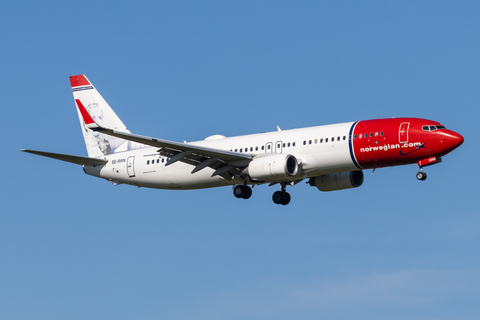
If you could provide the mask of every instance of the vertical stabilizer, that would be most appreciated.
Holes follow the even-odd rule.
[[[110,154],[144,147],[145,146],[118,138],[110,136],[90,130],[86,125],[79,107],[82,104],[92,117],[94,121],[103,127],[129,133],[131,133],[95,88],[84,75],[77,75],[69,77],[76,105],[79,118],[83,133],[88,154],[89,157],[99,157]]]

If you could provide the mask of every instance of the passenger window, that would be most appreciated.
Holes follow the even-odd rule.
[[[323,138],[321,138],[320,141],[320,143],[323,143]]]
[[[151,164],[150,163],[149,159],[147,162],[147,165]]]
[[[292,146],[295,147],[296,143],[294,142],[293,141]]]
[[[261,150],[263,151],[264,150],[264,146],[261,146]]]
[[[163,164],[165,159],[163,158],[162,158],[162,162]]]
[[[235,152],[238,152],[238,149],[235,149]]]
[[[157,159],[157,165],[159,163],[159,159]]]
[[[357,139],[357,135],[355,133],[354,138],[355,139]]]
[[[315,139],[314,142],[316,145],[318,141],[318,139]]]
[[[335,140],[335,138],[333,136],[331,140],[333,143]]]
[[[343,136],[343,140],[346,140],[346,136]]]
[[[290,143],[288,143],[287,146],[290,147]]]
[[[382,132],[381,130],[380,136],[383,136],[384,134],[383,130]]]
[[[303,141],[303,145],[306,145],[306,141]]]
[[[269,144],[267,148],[269,151],[271,147]]]
[[[279,149],[281,145],[280,142],[278,145],[277,143],[277,148]]]
[[[370,135],[371,138],[373,136],[373,132],[371,132]]]
[[[379,136],[378,135],[378,132],[375,132],[375,137]]]
[[[285,148],[286,144],[284,142],[283,144],[283,148]]]
[[[309,144],[312,144],[312,140],[309,140]]]
[[[337,141],[340,141],[340,136],[338,136],[337,139]]]
[[[239,152],[242,153],[242,149],[243,150],[241,147]]]
[[[365,133],[364,136],[364,138],[367,138],[368,137],[368,133]]]
[[[328,142],[328,138],[327,139],[326,137],[325,142]]]
[[[258,151],[258,146],[256,146],[255,149],[255,151]]]

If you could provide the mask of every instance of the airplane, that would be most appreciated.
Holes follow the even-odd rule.
[[[122,184],[161,189],[198,189],[232,185],[234,197],[248,199],[252,194],[252,187],[264,184],[279,185],[280,190],[273,193],[272,199],[275,204],[286,205],[292,200],[285,187],[292,187],[303,180],[320,191],[332,191],[360,187],[364,180],[363,170],[418,163],[417,180],[425,180],[427,176],[422,168],[442,162],[442,158],[465,142],[462,136],[435,121],[416,118],[396,118],[365,120],[296,129],[282,130],[277,127],[277,131],[231,137],[212,135],[201,141],[179,142],[132,134],[114,112],[85,75],[77,75],[69,77],[86,146],[88,157],[70,155],[23,149],[21,151],[81,165],[86,174],[105,179],[115,185]]]

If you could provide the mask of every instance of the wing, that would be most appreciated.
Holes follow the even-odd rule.
[[[214,169],[212,176],[220,175],[229,181],[253,160],[251,155],[238,153],[212,148],[198,146],[186,143],[182,143],[160,139],[128,133],[102,127],[95,122],[81,103],[78,103],[79,108],[86,125],[92,130],[123,139],[159,148],[158,151],[162,156],[170,157],[166,164],[167,166],[179,161],[189,164],[193,166],[192,174],[201,170],[207,167]]]
[[[94,166],[102,165],[108,162],[108,160],[93,158],[77,156],[62,154],[39,151],[32,150],[22,149],[19,151],[21,151],[38,155],[55,159],[63,161],[81,165]]]

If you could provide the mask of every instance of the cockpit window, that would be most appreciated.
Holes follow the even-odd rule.
[[[441,125],[432,125],[428,126],[426,125],[422,127],[422,130],[427,131],[434,131],[438,129],[446,129],[445,126]]]

